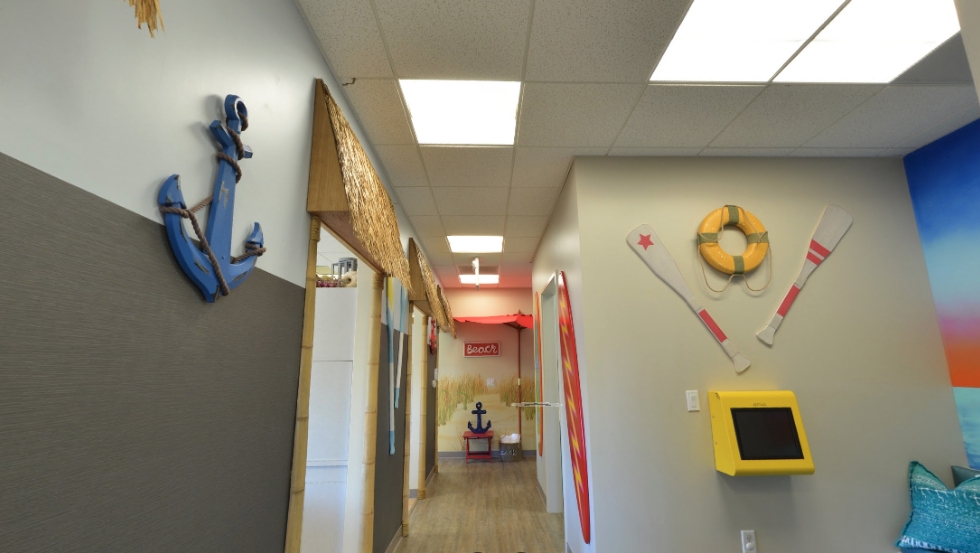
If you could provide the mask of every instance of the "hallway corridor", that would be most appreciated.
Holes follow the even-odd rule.
[[[428,491],[428,497],[418,503],[410,517],[410,535],[396,548],[396,553],[564,553],[563,518],[561,514],[548,514],[537,488],[534,458],[517,463],[466,463],[462,460],[440,459],[439,472]]]

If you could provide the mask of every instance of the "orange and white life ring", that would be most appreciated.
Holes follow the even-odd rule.
[[[753,214],[738,206],[728,205],[711,212],[702,222],[698,231],[698,247],[701,255],[712,267],[724,273],[732,275],[744,274],[753,271],[762,263],[769,249],[769,241],[768,234],[763,224]],[[745,251],[740,255],[732,255],[724,251],[717,241],[724,226],[737,226],[745,235],[748,243]]]

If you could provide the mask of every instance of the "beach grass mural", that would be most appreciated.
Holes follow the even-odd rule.
[[[529,379],[525,379],[518,387],[518,378],[515,376],[498,386],[501,403],[508,406],[519,401],[535,401],[535,383]],[[536,408],[532,407],[526,407],[521,409],[523,412],[526,420],[535,420]],[[520,395],[517,393],[520,389]]]
[[[477,396],[490,393],[484,378],[479,374],[462,374],[439,379],[439,395],[437,405],[437,419],[439,427],[447,424],[457,409],[469,410],[471,404],[475,403]]]
[[[439,395],[437,403],[437,421],[439,426],[443,426],[449,422],[455,412],[460,409],[464,411],[470,410],[477,397],[489,394],[497,395],[501,404],[505,406],[518,402],[518,378],[515,376],[500,383],[493,389],[487,387],[485,379],[479,374],[463,374],[440,379],[439,384]],[[525,378],[520,387],[522,401],[534,401],[535,386],[533,382]],[[522,409],[526,420],[534,420],[536,408],[531,407]]]
[[[980,469],[980,257],[977,253],[977,240],[980,233],[980,150],[980,121],[976,121],[906,156],[905,165],[915,216],[921,239],[944,347],[969,463],[972,468]]]

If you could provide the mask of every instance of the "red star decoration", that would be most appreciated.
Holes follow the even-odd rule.
[[[649,246],[653,246],[654,244],[651,239],[651,235],[646,235],[640,234],[640,240],[637,244],[643,246],[645,252]]]

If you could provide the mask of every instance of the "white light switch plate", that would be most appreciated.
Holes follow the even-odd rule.
[[[686,390],[687,408],[687,412],[696,412],[700,411],[700,405],[698,391],[696,390]]]
[[[742,553],[757,553],[757,548],[755,532],[754,530],[742,530],[741,533]]]
[[[487,387],[491,388],[495,387],[495,379],[493,378],[488,378],[486,382],[487,382]]]

